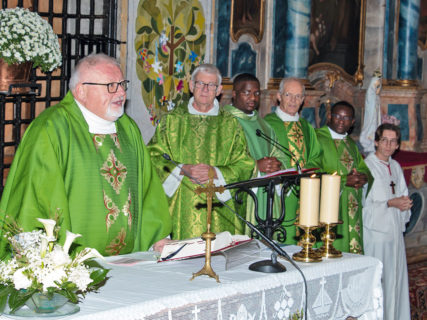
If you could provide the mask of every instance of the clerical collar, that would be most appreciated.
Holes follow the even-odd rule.
[[[212,108],[209,111],[205,112],[201,112],[197,110],[193,107],[194,97],[191,97],[188,104],[188,111],[190,114],[197,115],[198,115],[217,116],[219,112],[219,103],[217,99],[214,99],[214,104]]]
[[[115,121],[112,121],[106,120],[98,116],[89,110],[76,100],[75,101],[76,103],[80,109],[86,122],[87,122],[89,128],[89,132],[93,134],[110,134],[118,132],[116,130]]]
[[[233,105],[232,105],[234,108],[244,115],[251,118],[252,117],[256,115],[257,113],[256,111],[252,111],[252,113],[250,114],[248,114],[239,109]]]
[[[337,140],[343,140],[347,135],[347,133],[341,134],[338,133],[333,130],[328,126],[328,128],[330,132],[332,139]]]
[[[278,105],[275,112],[276,114],[282,121],[287,122],[292,122],[299,121],[299,114],[297,113],[293,116],[288,114],[281,110],[279,106]]]

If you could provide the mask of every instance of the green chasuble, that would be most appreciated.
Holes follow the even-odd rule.
[[[75,241],[79,248],[94,247],[103,255],[121,254],[148,249],[153,243],[169,235],[171,231],[171,221],[168,211],[166,198],[162,186],[153,166],[137,125],[126,114],[115,122],[117,134],[91,134],[84,118],[70,91],[60,103],[45,110],[35,119],[27,129],[15,156],[0,203],[2,220],[7,215],[13,218],[27,231],[43,227],[35,218],[52,218],[58,207],[61,212],[60,242],[64,241],[66,230],[81,234]],[[0,250],[1,257],[5,256],[6,243],[2,240]]]
[[[345,186],[348,174],[353,171],[353,167],[359,172],[367,174],[368,178],[369,188],[372,184],[373,180],[372,176],[361,155],[358,150],[357,146],[351,137],[347,136],[343,139],[332,139],[330,132],[327,126],[315,130],[322,149],[321,155],[316,162],[318,167],[323,171],[330,173],[337,172],[341,177],[341,190],[339,219],[344,223],[337,225],[337,238],[334,242],[334,247],[341,251],[354,253],[363,254],[363,242],[362,207],[363,188],[356,189],[352,187]]]
[[[276,140],[276,136],[272,128],[259,116],[257,111],[254,111],[252,115],[249,115],[231,105],[225,105],[224,109],[233,114],[238,120],[244,130],[250,154],[256,161],[265,157],[275,157],[284,164],[285,161],[283,153],[262,138],[256,135],[256,130],[258,129],[274,140]],[[261,219],[265,219],[266,215],[267,195],[263,188],[257,188],[258,214]],[[246,215],[246,219],[255,225],[258,223],[255,218],[255,210],[254,203],[251,197],[248,195]],[[273,212],[273,217],[277,219],[280,215],[280,197],[276,194],[274,199]],[[259,172],[256,165],[252,174],[253,178],[264,175],[264,173]],[[250,231],[248,227],[246,227],[246,233],[250,236]]]
[[[299,161],[301,168],[312,168],[317,166],[313,163],[319,156],[321,151],[314,129],[305,119],[301,118],[297,121],[289,121],[283,122],[274,112],[265,116],[264,120],[273,128],[280,144],[292,151],[295,156]],[[287,193],[289,194],[285,200],[286,215],[284,224],[287,234],[285,243],[290,244],[297,244],[298,240],[296,227],[293,223],[298,222],[299,206],[299,196],[296,195],[297,191],[293,190]],[[295,162],[287,156],[286,161],[286,168],[295,167]]]
[[[245,135],[242,128],[236,119],[229,113],[220,109],[218,116],[200,115],[189,114],[187,104],[178,107],[162,118],[149,145],[150,153],[162,181],[166,180],[175,168],[174,164],[164,159],[162,155],[166,153],[178,164],[195,164],[204,163],[218,168],[222,173],[227,184],[230,183],[250,179],[254,166],[254,162],[247,151]],[[199,236],[206,231],[206,212],[206,194],[198,195],[193,191],[199,186],[185,176],[174,193],[169,196],[169,207],[173,222],[173,230],[172,235],[173,239],[182,239]],[[244,225],[228,208],[224,207],[214,197],[213,206],[211,230],[216,233],[223,231],[229,231],[233,234],[244,234]],[[226,203],[234,209],[234,200],[230,200]],[[241,208],[240,212],[244,214],[246,208]]]

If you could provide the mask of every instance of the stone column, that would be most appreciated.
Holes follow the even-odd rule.
[[[397,78],[402,81],[402,85],[411,85],[416,78],[417,74],[416,70],[417,64],[417,47],[420,4],[420,0],[401,0],[400,3],[399,24],[398,45],[398,67]]]
[[[285,77],[294,77],[302,79],[307,78],[307,74],[309,59],[309,47],[310,25],[311,4],[311,0],[288,0],[287,19],[285,28],[292,31],[286,33]]]

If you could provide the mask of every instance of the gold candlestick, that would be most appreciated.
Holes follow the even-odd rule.
[[[328,258],[338,258],[342,257],[342,252],[334,248],[333,243],[336,238],[336,236],[332,229],[335,225],[340,224],[343,222],[341,220],[340,222],[334,223],[322,223],[322,226],[325,226],[325,231],[321,234],[321,238],[323,242],[323,245],[318,251],[323,257]]]
[[[299,225],[297,226],[305,231],[300,241],[302,248],[300,252],[293,254],[293,259],[297,261],[304,262],[318,262],[322,261],[322,257],[317,251],[312,248],[315,243],[316,239],[311,232],[319,227],[317,226],[303,226]]]
[[[209,180],[208,184],[205,188],[199,187],[194,191],[198,194],[206,193],[207,201],[207,231],[202,234],[202,239],[204,239],[206,243],[205,264],[201,270],[196,273],[193,273],[191,280],[198,276],[203,275],[207,275],[210,277],[215,278],[217,282],[220,282],[217,274],[213,270],[211,266],[211,241],[216,239],[216,234],[210,231],[211,223],[212,201],[213,196],[216,191],[221,193],[225,191],[225,186],[215,187],[213,182],[215,173],[214,169],[211,167],[208,172]]]

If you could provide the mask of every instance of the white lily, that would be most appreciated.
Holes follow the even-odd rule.
[[[66,238],[65,242],[63,246],[63,251],[67,254],[68,254],[70,247],[73,242],[76,238],[81,237],[81,234],[76,234],[71,232],[67,230],[66,233]]]
[[[87,248],[82,251],[79,254],[75,259],[74,262],[81,263],[85,261],[86,260],[93,258],[97,258],[104,259],[104,258],[96,249],[92,248]]]
[[[40,235],[41,242],[40,249],[40,254],[43,259],[46,255],[48,245],[49,241],[48,237],[47,237],[44,235]]]
[[[53,235],[54,228],[56,224],[56,221],[51,219],[47,219],[37,218],[37,220],[43,224],[46,232],[47,237],[50,238],[54,238],[54,233]]]

